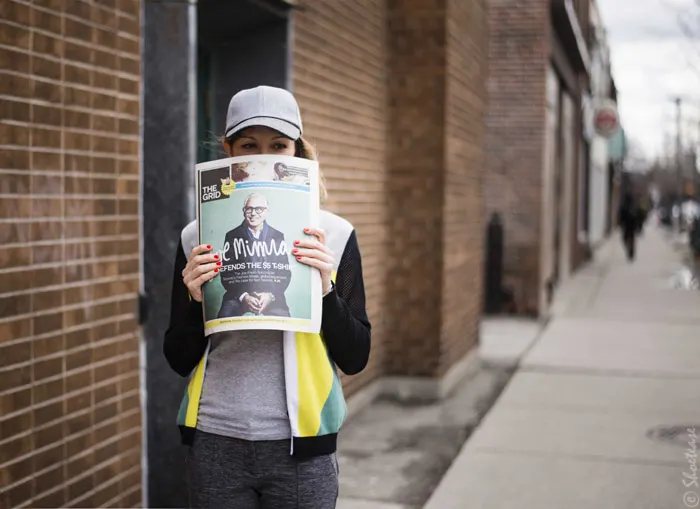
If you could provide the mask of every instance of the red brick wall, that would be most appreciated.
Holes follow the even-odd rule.
[[[444,171],[445,163],[445,111],[446,7],[444,0],[433,0],[421,3],[400,0],[390,2],[389,17],[389,88],[390,106],[389,125],[391,142],[389,146],[391,235],[388,239],[390,275],[387,292],[391,297],[386,303],[389,327],[393,338],[387,347],[387,374],[432,377],[438,375],[440,364],[441,308],[442,304]]]
[[[485,157],[484,149],[486,101],[486,57],[487,47],[486,18],[486,0],[450,0],[448,4],[447,25],[447,41],[445,163],[443,248],[445,260],[443,270],[441,350],[439,371],[441,375],[468,352],[476,344],[482,305],[483,243],[483,213],[482,192]]]
[[[538,307],[541,219],[544,157],[546,69],[549,61],[549,42],[550,25],[549,3],[543,0],[524,2],[517,0],[502,0],[497,2],[489,1],[488,14],[489,46],[488,61],[488,102],[486,144],[486,171],[484,194],[486,222],[494,211],[500,214],[504,225],[505,285],[514,292],[518,311],[522,313],[536,313]]]
[[[318,146],[330,193],[328,208],[352,221],[357,229],[364,262],[369,314],[373,325],[373,350],[369,368],[359,376],[344,380],[349,393],[382,374],[435,377],[443,374],[475,344],[481,305],[482,246],[481,177],[483,169],[485,41],[484,0],[448,3],[444,0],[423,2],[393,1],[306,0],[294,16],[294,90],[301,106],[307,136]]]
[[[400,1],[390,3],[390,131],[397,141],[390,145],[391,275],[389,290],[392,298],[388,305],[390,328],[400,339],[391,343],[386,365],[388,374],[434,377],[443,375],[476,344],[481,306],[482,251],[483,247],[481,186],[484,162],[485,58],[486,53],[485,6],[482,0],[458,1],[435,1],[428,4]]]
[[[318,146],[321,167],[327,180],[329,199],[326,208],[351,221],[356,228],[362,254],[368,313],[373,327],[373,342],[370,363],[360,375],[344,379],[348,394],[380,375],[385,347],[389,339],[385,320],[387,264],[386,151],[387,100],[386,91],[386,9],[383,1],[363,0],[307,0],[299,3],[301,8],[294,15],[293,64],[294,92],[300,104],[306,137]]]
[[[138,206],[139,180],[139,4],[137,0],[105,0],[100,2],[45,0],[31,2],[4,0],[0,4],[0,248],[0,507],[136,506],[141,504],[141,420],[139,390],[139,339],[134,311],[139,282],[139,229]]]

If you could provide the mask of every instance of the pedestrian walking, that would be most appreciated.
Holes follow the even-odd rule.
[[[651,208],[651,202],[650,197],[646,196],[638,203],[638,211],[637,232],[637,236],[641,237],[644,232],[644,227],[647,221]]]
[[[634,261],[636,253],[636,237],[640,230],[641,214],[640,208],[633,195],[629,192],[624,194],[620,205],[618,221],[621,229],[623,242],[628,260]]]
[[[356,374],[366,367],[370,350],[371,328],[366,312],[361,258],[355,231],[349,222],[323,210],[319,225],[309,225],[294,242],[294,261],[316,268],[321,274],[323,300],[321,334],[299,334],[290,342],[282,331],[263,330],[222,332],[205,337],[202,308],[202,285],[218,276],[221,263],[208,245],[198,245],[188,253],[182,246],[196,245],[196,223],[184,227],[175,261],[169,327],[165,335],[164,353],[173,371],[191,378],[177,418],[183,441],[189,447],[186,461],[191,507],[243,509],[266,508],[328,509],[335,507],[338,495],[338,463],[335,455],[337,435],[347,414],[336,365],[346,374]],[[229,156],[274,154],[316,159],[314,148],[302,136],[302,122],[294,95],[280,88],[259,87],[234,94],[228,109],[223,145]]]

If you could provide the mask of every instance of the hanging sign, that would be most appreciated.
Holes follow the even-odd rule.
[[[613,101],[607,100],[599,103],[595,109],[594,114],[594,127],[597,134],[607,139],[611,138],[616,133],[620,127],[619,115],[616,103]]]

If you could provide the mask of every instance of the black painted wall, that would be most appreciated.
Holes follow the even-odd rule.
[[[162,353],[163,337],[169,321],[169,304],[173,278],[173,263],[182,228],[194,218],[194,165],[197,158],[223,156],[213,140],[223,132],[227,105],[232,94],[241,89],[263,84],[285,87],[290,81],[289,6],[279,0],[257,0],[239,1],[200,0],[198,4],[178,1],[147,0],[145,4],[142,55],[144,87],[143,117],[143,251],[144,288],[149,304],[148,320],[143,324],[146,353],[148,497],[147,507],[188,507],[188,500],[185,479],[185,446],[180,445],[176,416],[187,381],[171,371]],[[202,143],[208,144],[208,150],[202,151]],[[197,54],[201,60],[198,69]]]
[[[278,11],[269,12],[255,3],[238,3],[241,14],[230,12],[225,13],[210,8],[212,0],[202,0],[200,4],[198,23],[198,112],[199,124],[197,145],[199,162],[226,157],[218,141],[225,128],[225,117],[230,99],[238,91],[260,85],[267,85],[285,88],[288,84],[290,51],[288,43],[289,16],[280,16]],[[222,14],[233,20],[228,30],[222,30],[219,26]],[[216,16],[217,22],[209,22],[212,16]]]
[[[191,54],[195,9],[184,2],[145,2],[143,64],[144,81],[143,184],[143,259],[145,291],[149,302],[149,315],[143,330],[146,346],[147,376],[148,503],[148,507],[188,507],[184,470],[185,447],[181,446],[176,421],[176,414],[187,382],[170,369],[162,353],[163,338],[169,319],[169,304],[173,275],[173,264],[181,230],[194,216],[193,198],[194,100],[189,78],[194,75],[194,59]]]

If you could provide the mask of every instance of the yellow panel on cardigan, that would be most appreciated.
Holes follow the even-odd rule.
[[[333,383],[333,370],[323,341],[320,334],[296,333],[295,338],[297,359],[298,395],[299,406],[298,411],[298,426],[301,437],[316,436],[320,429],[322,411],[331,391]],[[335,284],[336,271],[333,271],[331,278]]]
[[[304,437],[316,436],[320,428],[322,410],[329,395],[332,387],[333,377],[332,369],[326,351],[325,346],[320,336],[316,334],[296,333],[296,345],[298,372],[298,399],[299,403],[298,416],[298,423],[300,435]]]
[[[189,400],[186,414],[185,425],[191,428],[195,428],[197,423],[198,410],[203,388],[204,372],[208,356],[206,352],[201,359],[191,380],[188,386],[188,396]]]

